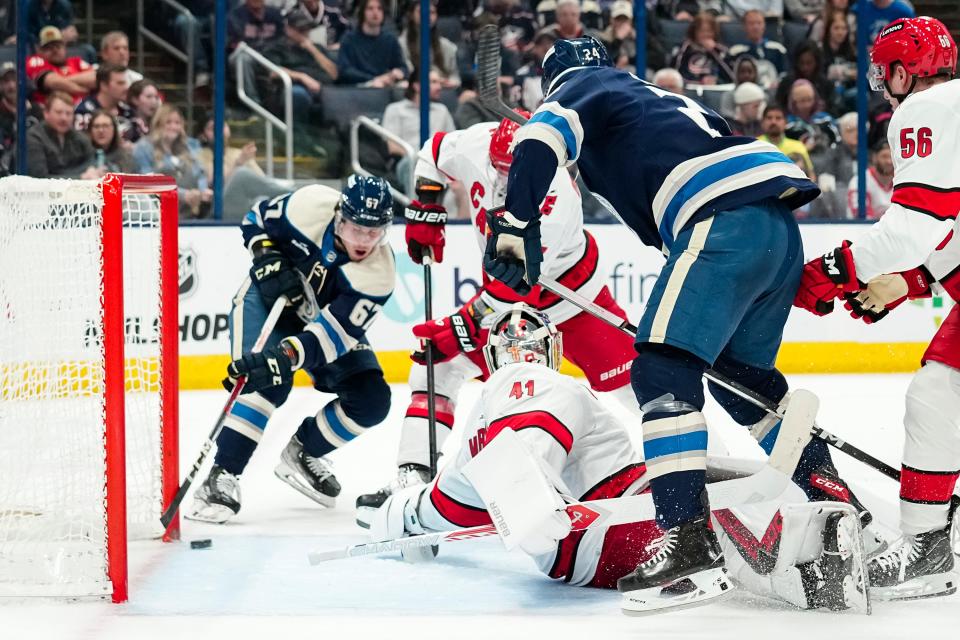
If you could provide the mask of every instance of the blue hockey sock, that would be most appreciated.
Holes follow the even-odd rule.
[[[224,422],[224,426],[216,441],[217,449],[215,463],[233,475],[241,475],[259,442],[275,407],[272,403],[258,393],[239,397]]]

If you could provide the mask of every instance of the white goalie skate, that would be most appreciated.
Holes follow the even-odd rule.
[[[331,463],[323,457],[313,457],[306,453],[301,442],[297,437],[293,436],[281,455],[281,461],[275,469],[275,475],[280,479],[307,497],[321,505],[330,508],[334,507],[336,499],[342,488],[334,475]]]
[[[430,473],[429,468],[423,465],[410,463],[399,466],[397,476],[386,486],[374,493],[357,496],[356,505],[356,522],[358,526],[366,529],[370,528],[370,522],[375,512],[386,500],[389,496],[403,489],[424,484],[430,481]]]

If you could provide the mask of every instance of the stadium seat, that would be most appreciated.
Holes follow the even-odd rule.
[[[444,16],[437,19],[436,28],[441,36],[460,46],[462,31],[462,25],[459,16]]]
[[[685,38],[690,22],[685,21],[665,20],[660,20],[660,25],[662,32],[662,43],[666,52],[670,52],[681,44]]]
[[[719,113],[721,110],[721,105],[724,95],[735,88],[733,84],[715,85],[703,85],[689,84],[684,89],[684,94],[689,97],[699,102],[706,107]]]
[[[346,130],[357,116],[364,115],[379,119],[387,105],[391,102],[391,93],[389,89],[336,86],[325,86],[321,92],[321,100],[325,121],[334,124],[342,130]]]
[[[719,22],[720,42],[729,47],[736,44],[746,43],[747,39],[745,31],[741,22],[737,21]]]
[[[809,25],[802,23],[788,21],[783,23],[783,45],[788,49],[788,54],[792,55],[793,51],[802,43],[807,40],[807,34],[809,31]]]

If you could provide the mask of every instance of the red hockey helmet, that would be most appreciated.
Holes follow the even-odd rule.
[[[492,135],[489,148],[490,161],[497,171],[503,173],[508,173],[512,161],[512,148],[513,137],[520,125],[510,119],[504,118]],[[530,112],[520,109],[513,110],[528,119],[531,115]]]
[[[875,91],[887,90],[889,94],[901,101],[912,92],[918,78],[940,75],[954,76],[958,57],[957,46],[944,24],[935,18],[923,16],[896,20],[880,31],[875,41],[871,56],[871,66],[869,77],[871,88]],[[888,80],[892,75],[893,64],[901,64],[912,78],[910,88],[903,94],[898,95],[889,90]]]

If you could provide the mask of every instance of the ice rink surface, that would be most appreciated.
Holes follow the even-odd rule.
[[[354,496],[376,489],[393,476],[399,424],[409,398],[405,385],[393,385],[393,408],[388,421],[332,455],[343,491],[336,509],[326,511],[275,478],[272,472],[283,446],[303,417],[320,409],[327,396],[297,388],[286,405],[276,412],[262,442],[242,480],[243,508],[236,520],[223,527],[184,521],[182,543],[133,542],[129,603],[120,606],[103,603],[0,603],[0,639],[145,639],[275,640],[291,638],[330,640],[370,638],[395,640],[525,638],[530,640],[644,638],[679,640],[686,638],[826,639],[956,637],[960,628],[960,596],[901,603],[875,603],[873,616],[800,611],[738,591],[732,598],[713,606],[642,618],[621,615],[618,593],[556,584],[541,575],[522,553],[506,553],[495,539],[449,544],[434,563],[413,565],[388,556],[347,559],[311,568],[305,558],[310,549],[335,547],[366,540],[353,521]],[[821,397],[820,425],[898,466],[902,435],[903,398],[909,375],[790,376],[791,386],[811,389]],[[181,466],[191,464],[225,399],[224,392],[184,392],[181,396]],[[837,452],[838,467],[881,522],[894,527],[897,519],[897,484]],[[705,413],[733,455],[759,457],[759,447],[710,400]],[[480,385],[467,385],[456,412],[464,417]],[[212,538],[212,549],[190,550],[189,540]],[[448,441],[448,452],[457,442],[456,435]],[[611,398],[613,410],[623,413]]]

